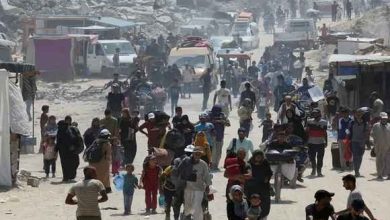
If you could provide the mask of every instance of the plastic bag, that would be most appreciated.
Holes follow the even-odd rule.
[[[165,196],[160,194],[158,200],[159,206],[162,208],[166,207],[165,206]]]
[[[117,191],[121,191],[123,190],[124,182],[124,176],[122,175],[116,175],[113,180],[113,182]]]
[[[339,155],[344,157],[345,161],[349,161],[348,162],[352,161],[352,156],[351,145],[351,141],[349,139],[345,139],[341,142],[343,142],[344,148],[344,155]]]

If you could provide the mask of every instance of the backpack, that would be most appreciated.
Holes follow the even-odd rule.
[[[167,132],[165,140],[165,145],[163,146],[167,149],[175,150],[180,149],[185,147],[185,140],[184,135],[177,129],[175,128]]]
[[[70,146],[70,150],[76,154],[79,154],[83,152],[84,150],[84,143],[83,138],[80,132],[77,127],[71,126],[69,130],[70,130],[71,136],[71,140],[72,146]]]
[[[84,153],[83,157],[84,161],[91,163],[96,163],[100,162],[103,157],[102,143],[97,143],[97,141],[94,141],[84,152]]]

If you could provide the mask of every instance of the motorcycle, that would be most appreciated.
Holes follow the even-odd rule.
[[[143,81],[140,81],[137,86],[135,86],[136,106],[136,108],[140,113],[142,115],[148,112],[150,112],[154,110],[153,99],[151,95],[151,91],[152,91],[151,87],[151,83]]]
[[[268,150],[270,151],[266,151],[265,155],[271,166],[271,170],[273,167],[274,175],[274,181],[275,199],[275,203],[279,203],[281,199],[281,190],[286,181],[287,178],[284,176],[290,176],[291,179],[291,175],[292,174],[288,175],[289,172],[285,173],[287,169],[288,170],[291,170],[291,166],[295,163],[295,159],[298,152],[295,150],[285,150],[281,152],[274,150]],[[290,181],[290,186],[294,180],[294,178]]]
[[[303,182],[302,177],[305,170],[309,163],[308,148],[306,147],[302,138],[295,135],[290,135],[287,139],[288,143],[293,146],[293,151],[297,152],[296,153],[295,157],[296,167],[296,171],[293,180],[291,180],[290,185],[291,187],[295,188],[296,184],[296,180]]]

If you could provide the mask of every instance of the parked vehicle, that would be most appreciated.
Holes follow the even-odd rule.
[[[238,37],[242,39],[242,45],[239,45],[244,49],[249,50],[257,48],[259,44],[258,28],[256,23],[254,21],[253,23],[253,18],[250,13],[244,13],[246,14],[241,13],[240,15],[242,16],[246,15],[246,17],[238,17],[234,22],[231,35],[234,37]]]
[[[313,49],[317,47],[317,42],[318,34],[314,24],[313,20],[309,19],[291,19],[287,21],[285,31],[281,33],[274,33],[274,44],[283,44],[293,49],[298,48]]]
[[[126,40],[98,40],[96,44],[89,44],[88,49],[87,62],[89,71],[92,73],[100,73],[104,75],[109,75],[116,71],[114,66],[113,59],[115,52],[116,48],[120,49],[119,63],[120,61],[119,69],[119,73],[125,74],[129,74],[134,66],[134,60],[137,56],[136,52],[130,42]]]
[[[200,78],[205,72],[207,68],[211,68],[213,70],[212,85],[215,89],[218,82],[217,72],[217,68],[215,68],[215,58],[214,54],[213,49],[210,44],[205,43],[204,39],[198,38],[191,37],[193,38],[187,38],[184,43],[177,47],[171,49],[170,53],[168,57],[168,65],[176,64],[180,68],[184,68],[185,64],[188,64],[195,69],[195,74],[193,77],[191,89],[193,92],[197,92],[202,91]]]
[[[182,36],[193,36],[202,37],[214,35],[218,35],[219,33],[219,26],[216,20],[217,19],[212,18],[202,17],[196,17],[198,18],[193,18],[189,23],[180,27],[179,32]]]

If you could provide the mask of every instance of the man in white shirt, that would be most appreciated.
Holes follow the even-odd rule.
[[[350,193],[347,200],[347,208],[344,210],[337,212],[336,215],[340,215],[349,212],[352,208],[352,202],[355,200],[364,200],[360,191],[356,189],[356,177],[350,173],[342,178],[343,182],[343,185],[345,189],[350,191]],[[370,220],[376,220],[371,211],[366,205],[364,208],[364,212],[369,216]]]
[[[227,149],[227,151],[234,150],[235,154],[241,148],[245,150],[246,154],[245,162],[246,161],[248,161],[250,157],[249,156],[249,151],[251,156],[254,150],[252,141],[248,138],[246,136],[246,130],[243,128],[239,128],[238,131],[238,138],[233,138],[230,143]]]
[[[388,176],[388,179],[390,179],[390,144],[389,146],[390,140],[390,125],[388,122],[388,114],[385,112],[381,112],[380,115],[380,122],[376,123],[373,127],[371,132],[374,142],[376,158],[376,167],[377,171],[378,179],[383,179],[384,176]]]
[[[185,64],[185,67],[183,71],[182,70],[183,80],[183,84],[184,84],[183,88],[183,92],[184,96],[183,98],[185,98],[185,94],[187,93],[189,94],[189,98],[191,98],[191,84],[193,80],[194,75],[195,77],[195,72],[193,68],[189,64]]]
[[[226,88],[226,82],[225,80],[221,80],[220,84],[221,88],[215,92],[214,98],[213,105],[217,104],[221,105],[223,109],[222,109],[226,117],[228,117],[230,112],[232,109],[232,104],[231,99],[230,90]]]
[[[383,112],[384,103],[383,102],[379,97],[379,95],[376,91],[372,92],[370,96],[370,100],[372,104],[371,109],[372,107],[372,124],[376,123],[376,122],[380,121],[380,113]]]

